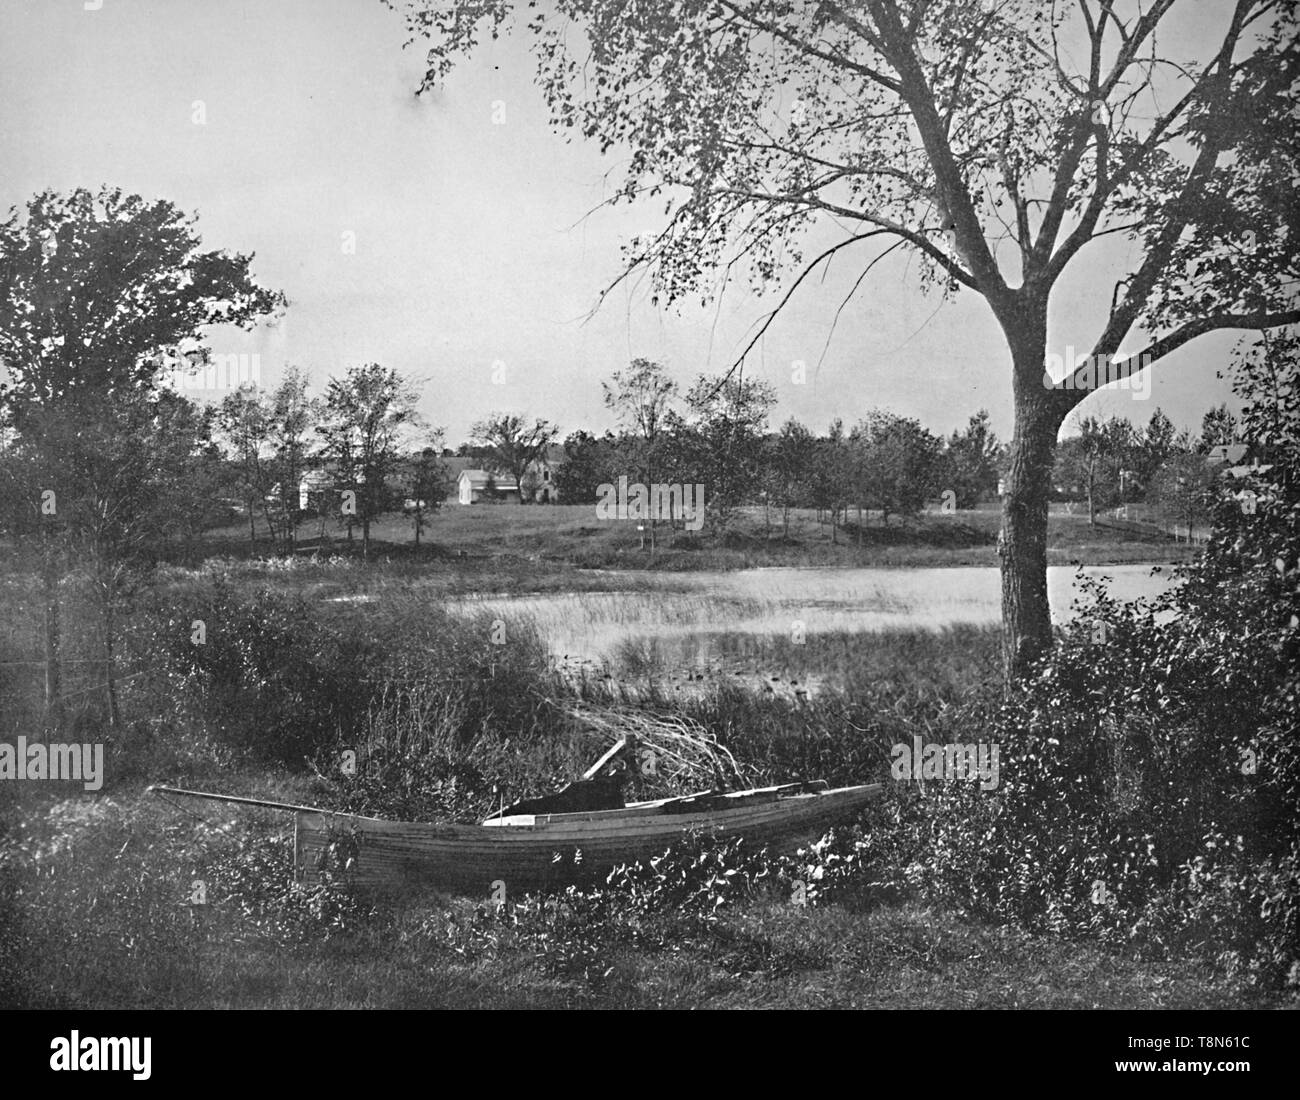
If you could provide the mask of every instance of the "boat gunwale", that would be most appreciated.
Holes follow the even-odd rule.
[[[697,811],[679,814],[655,813],[670,804],[708,795],[712,792],[634,803],[617,809],[559,814],[522,815],[476,823],[460,822],[408,821],[330,811],[315,813],[299,812],[299,818],[340,819],[435,830],[469,831],[469,835],[510,834],[525,834],[547,829],[588,823],[607,824],[623,820],[639,823],[662,819],[680,823],[679,828],[686,829],[691,818],[724,821],[753,810],[758,806],[784,802],[805,804],[851,793],[880,793],[884,784],[874,783],[811,791],[792,790],[781,786],[722,793],[717,796],[736,799],[736,804],[729,806],[702,805]],[[744,802],[739,800],[745,796],[774,792],[776,797],[765,803]]]

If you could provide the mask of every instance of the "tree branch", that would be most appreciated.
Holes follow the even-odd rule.
[[[854,243],[888,234],[892,231],[884,229],[877,229],[867,233],[855,235],[839,242],[825,250],[807,265],[790,286],[777,305],[766,317],[757,331],[724,376],[723,381],[741,365],[748,354],[763,336],[781,310],[788,302],[801,283],[813,272],[818,265],[827,260],[840,250]]]
[[[1154,341],[1142,351],[1119,362],[1107,362],[1106,383],[1126,380],[1139,371],[1150,367],[1192,340],[1209,332],[1227,329],[1260,330],[1300,324],[1300,308],[1276,312],[1260,311],[1248,314],[1218,313],[1198,318]],[[1091,363],[1077,368],[1055,387],[1067,410],[1075,407],[1091,393],[1096,382],[1095,355]]]
[[[1227,136],[1227,128],[1219,125],[1206,138],[1177,196],[1165,206],[1169,213],[1167,221],[1131,279],[1126,299],[1112,316],[1093,350],[1095,355],[1112,355],[1146,305],[1161,272],[1165,270],[1176,243],[1189,223],[1197,199],[1214,168]],[[1216,88],[1211,91],[1225,98],[1230,78],[1230,62],[1245,14],[1253,0],[1237,0],[1231,24],[1214,62]]]

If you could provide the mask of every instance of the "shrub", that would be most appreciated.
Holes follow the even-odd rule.
[[[258,760],[301,767],[308,758],[326,759],[364,742],[406,758],[471,746],[483,739],[499,739],[503,730],[545,733],[545,652],[534,633],[521,624],[510,624],[510,645],[493,645],[493,623],[420,607],[383,602],[358,617],[354,609],[345,623],[339,612],[307,598],[264,590],[243,597],[220,578],[189,593],[182,614],[171,600],[143,609],[135,628],[160,672],[137,689],[157,696],[170,693],[170,711],[177,725],[201,729],[217,744],[240,751]],[[202,641],[195,642],[194,622],[202,622]]]
[[[1196,949],[1230,971],[1246,971],[1273,986],[1296,980],[1300,921],[1300,614],[1300,494],[1293,475],[1300,458],[1300,392],[1293,341],[1283,367],[1291,382],[1271,390],[1287,411],[1270,434],[1249,418],[1275,459],[1222,495],[1211,542],[1200,560],[1179,569],[1180,584],[1148,603],[1122,604],[1110,598],[1101,584],[1084,583],[1085,613],[1063,632],[1058,646],[1000,707],[974,709],[968,719],[1002,747],[1001,784],[988,793],[966,783],[942,788],[908,811],[893,874],[922,885],[932,896],[1025,927],[1159,950]]]

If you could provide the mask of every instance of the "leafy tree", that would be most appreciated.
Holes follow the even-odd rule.
[[[439,454],[436,443],[441,433],[435,433],[434,442],[423,448],[408,461],[407,490],[415,505],[410,510],[414,533],[414,544],[419,547],[421,534],[427,525],[429,513],[439,509],[451,491],[446,466]]]
[[[1296,488],[1297,456],[1300,452],[1300,418],[1295,414],[1300,397],[1300,335],[1293,329],[1279,333],[1261,332],[1259,341],[1239,353],[1235,363],[1234,390],[1244,402],[1240,419],[1242,435],[1270,465],[1272,478],[1288,493]]]
[[[629,454],[635,473],[634,479],[648,485],[656,483],[662,464],[664,444],[671,432],[671,403],[677,394],[677,386],[658,363],[642,358],[636,358],[627,372],[615,372],[610,382],[602,384],[605,406],[616,414],[629,444]],[[653,556],[656,540],[656,516],[652,515],[649,522],[651,555]]]
[[[760,480],[763,444],[769,410],[775,403],[775,394],[770,385],[760,380],[746,379],[735,375],[712,379],[701,374],[686,396],[690,417],[692,463],[706,487],[706,508],[720,527],[725,527],[737,506],[756,497]]]
[[[646,449],[646,465],[638,473],[646,481],[653,480],[652,468],[655,448],[665,434],[671,403],[677,393],[677,385],[666,373],[662,365],[643,358],[633,359],[630,370],[613,373],[610,382],[602,383],[605,404],[617,417],[624,430],[633,433]]]
[[[1146,487],[1157,470],[1177,451],[1177,434],[1173,423],[1158,406],[1153,412],[1137,446],[1134,463],[1140,483]]]
[[[614,482],[618,475],[619,463],[616,439],[609,432],[599,439],[588,432],[580,430],[569,435],[563,445],[564,459],[555,475],[556,488],[562,502],[577,504],[596,503],[600,485]]]
[[[783,541],[788,540],[790,512],[793,508],[804,504],[809,498],[817,447],[817,442],[805,426],[791,417],[769,443],[765,465],[769,496],[781,510]]]
[[[363,557],[368,557],[371,522],[387,506],[387,480],[399,463],[402,433],[421,424],[415,406],[418,396],[413,386],[393,369],[373,363],[350,368],[342,379],[332,378],[328,382],[317,429],[323,440],[323,456],[335,464],[339,482],[355,500],[355,519],[361,524]],[[344,521],[352,520],[345,496],[343,512]],[[347,526],[351,538],[351,522]]]
[[[272,538],[275,534],[275,529],[267,508],[267,498],[273,483],[267,458],[270,436],[268,410],[262,394],[256,385],[248,383],[224,397],[216,412],[216,427],[232,463],[236,490],[246,503],[249,523],[250,544],[256,542],[256,513],[259,506],[264,510]]]
[[[1181,524],[1186,528],[1188,540],[1192,539],[1195,526],[1207,522],[1211,516],[1218,493],[1217,471],[1206,463],[1204,456],[1199,454],[1172,455],[1157,471],[1148,488],[1147,501],[1157,515],[1176,525]]]
[[[214,500],[203,493],[208,465],[211,416],[180,395],[163,389],[151,394],[130,393],[101,404],[93,422],[79,424],[75,433],[64,438],[64,520],[73,551],[91,585],[100,613],[100,633],[110,720],[115,729],[121,724],[116,669],[119,608],[122,600],[134,590],[143,571],[154,563],[163,544],[179,538],[187,541],[201,528]]]
[[[1274,328],[1300,321],[1294,297],[1299,236],[1292,195],[1299,154],[1293,124],[1300,95],[1295,9],[1272,0],[1236,0],[1218,7],[1215,37],[1166,34],[1173,1],[1089,0],[1047,7],[1039,0],[868,0],[803,4],[780,0],[684,0],[631,6],[615,0],[572,0],[555,8],[509,1],[404,0],[411,37],[431,39],[422,90],[435,87],[487,29],[496,36],[522,11],[535,45],[539,79],[556,125],[630,154],[611,204],[660,195],[668,204],[666,226],[631,245],[619,280],[649,268],[652,302],[709,294],[745,268],[757,287],[773,284],[792,259],[798,270],[740,358],[756,345],[798,287],[829,259],[860,252],[858,286],[884,250],[910,250],[923,285],[981,295],[1006,339],[1015,421],[1000,540],[1004,645],[1008,676],[1024,672],[1053,642],[1045,574],[1050,473],[1059,428],[1096,385],[1098,362],[1120,382],[1213,330]],[[1097,317],[1087,361],[1045,379],[1053,294],[1090,244],[1110,236],[1128,239],[1132,265]],[[829,246],[808,257],[804,245],[812,232],[835,234]]]
[[[295,541],[300,501],[299,487],[307,466],[309,442],[319,411],[318,404],[307,396],[309,379],[306,373],[295,367],[289,367],[268,402],[266,412],[267,435],[271,452],[270,459],[271,480],[279,487],[275,503],[277,524],[286,551],[291,552]],[[391,464],[391,456],[384,459]]]
[[[489,463],[496,473],[509,475],[519,490],[520,504],[527,502],[524,486],[530,468],[545,455],[558,436],[558,428],[540,417],[530,424],[524,417],[498,412],[475,424],[471,430],[476,440],[487,449]]]
[[[906,418],[881,410],[873,410],[859,426],[859,437],[864,441],[863,472],[865,496],[881,511],[882,523],[887,524],[889,515],[911,515],[920,511],[925,501],[938,487],[938,478],[941,471],[942,442],[913,418]]]
[[[8,375],[0,394],[16,429],[23,431],[23,418],[36,407],[80,397],[93,401],[109,393],[152,388],[164,370],[181,362],[204,363],[208,351],[199,340],[206,326],[223,323],[249,328],[261,317],[284,307],[283,296],[255,285],[248,270],[252,256],[201,250],[194,219],[162,199],[152,203],[106,186],[95,193],[80,188],[66,195],[43,191],[27,204],[25,219],[14,209],[0,225],[0,355]]]
[[[953,432],[948,442],[944,469],[945,487],[954,490],[957,508],[966,509],[973,507],[996,492],[998,477],[997,463],[1001,452],[1001,445],[990,427],[988,410],[982,409],[970,417],[966,430]]]
[[[1231,444],[1239,442],[1238,426],[1236,418],[1225,403],[1206,412],[1202,420],[1199,450],[1203,453],[1208,453],[1214,446]]]
[[[836,418],[829,426],[826,436],[818,441],[814,452],[813,473],[815,484],[813,502],[820,512],[828,515],[831,523],[832,544],[836,544],[841,517],[855,496],[855,479],[859,469],[854,443],[845,433],[842,420]]]
[[[1064,483],[1076,494],[1082,493],[1088,502],[1089,525],[1095,525],[1097,508],[1112,504],[1120,499],[1121,471],[1128,471],[1130,460],[1136,446],[1136,439],[1130,422],[1119,416],[1103,420],[1093,416],[1079,418],[1079,434],[1064,441],[1058,451],[1055,477],[1058,483]]]
[[[1141,439],[1130,420],[1124,417],[1112,416],[1103,422],[1104,452],[1111,459],[1106,470],[1111,479],[1107,486],[1108,492],[1117,503],[1125,503],[1136,488],[1137,476],[1136,466],[1140,457]]]
[[[69,440],[95,437],[96,426],[149,402],[163,372],[181,362],[206,363],[209,351],[202,338],[207,325],[231,324],[244,328],[285,306],[284,296],[256,285],[250,273],[251,256],[202,250],[194,219],[163,200],[152,202],[105,185],[97,191],[42,192],[0,222],[0,361],[7,377],[0,385],[0,418],[17,434],[27,454],[37,487],[65,486],[74,497],[91,491],[68,481]],[[63,567],[67,523],[55,514],[41,513],[46,631],[46,703],[52,720],[57,724],[61,691],[58,583]],[[120,501],[121,507],[134,507],[130,494]]]
[[[99,644],[110,722],[115,729],[120,725],[116,664],[120,606],[171,542],[192,548],[192,538],[216,519],[215,493],[209,491],[218,472],[219,456],[213,454],[209,437],[210,415],[176,393],[162,387],[152,393],[132,391],[98,403],[95,416],[69,415],[67,409],[54,406],[29,410],[26,437],[17,437],[0,458],[0,524],[23,544],[52,520],[57,523],[58,576],[61,581],[68,573],[85,580],[99,619],[86,630]],[[46,452],[57,449],[61,460],[54,470],[45,462]]]

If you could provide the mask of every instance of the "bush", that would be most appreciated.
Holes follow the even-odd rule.
[[[341,750],[363,745],[410,760],[435,750],[446,755],[484,740],[502,739],[502,730],[545,733],[545,652],[534,633],[521,624],[509,624],[510,645],[493,645],[493,621],[461,618],[433,609],[382,603],[347,617],[318,601],[266,590],[243,596],[219,579],[188,594],[182,614],[171,599],[143,609],[133,628],[161,672],[135,690],[166,698],[176,726],[202,730],[213,742],[260,760],[300,767],[309,759],[335,763]]]
[[[1285,366],[1292,383],[1274,388],[1288,414],[1269,420],[1290,428],[1259,433],[1275,461],[1221,494],[1212,540],[1200,560],[1179,570],[1181,583],[1150,603],[1118,604],[1100,584],[1084,583],[1085,613],[1063,632],[1057,649],[998,708],[973,707],[967,720],[1002,748],[1001,784],[988,793],[966,783],[944,787],[906,813],[892,873],[943,901],[1034,929],[1163,951],[1192,949],[1231,972],[1245,971],[1272,987],[1297,982],[1300,935],[1300,696],[1300,496],[1293,473],[1300,465],[1300,391],[1293,343]]]

